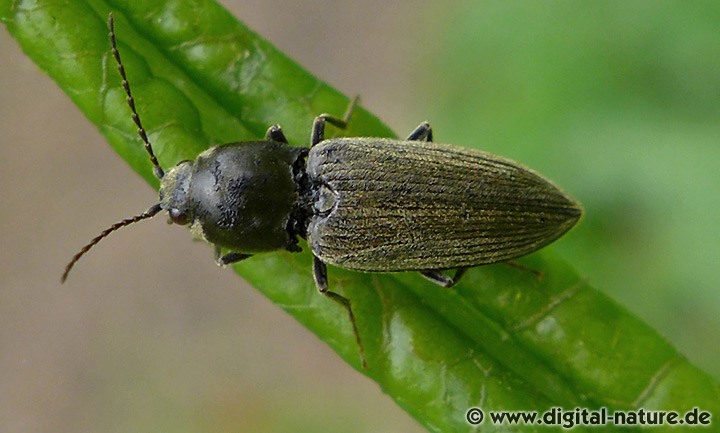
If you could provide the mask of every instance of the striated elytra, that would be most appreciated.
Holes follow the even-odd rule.
[[[316,188],[315,213],[311,216],[307,230],[309,246],[322,262],[360,271],[381,272],[452,269],[499,262],[528,254],[557,239],[575,224],[581,213],[580,207],[557,187],[536,173],[512,161],[487,153],[431,142],[368,138],[340,138],[320,141],[310,151],[307,163],[308,175]],[[419,129],[430,134],[429,126],[422,124]]]
[[[349,300],[328,289],[326,264],[364,272],[418,271],[425,277],[446,288],[454,285],[468,267],[505,261],[531,253],[557,239],[575,225],[582,213],[580,205],[542,176],[516,162],[484,152],[434,142],[429,124],[423,122],[404,140],[380,138],[323,138],[326,122],[345,129],[355,103],[342,119],[325,114],[314,119],[310,148],[290,147],[279,125],[271,126],[262,141],[232,143],[209,148],[194,160],[180,162],[165,173],[157,161],[137,111],[115,41],[112,14],[108,21],[111,45],[131,112],[160,183],[160,202],[143,213],[110,226],[79,251],[66,267],[62,282],[79,259],[103,238],[120,228],[166,211],[174,224],[189,225],[193,235],[214,245],[217,264],[225,265],[243,260],[257,253],[281,250],[300,252],[299,238],[306,239],[314,257],[313,275],[318,290],[343,307],[349,315],[362,354],[362,346]],[[440,271],[456,269],[453,278]]]

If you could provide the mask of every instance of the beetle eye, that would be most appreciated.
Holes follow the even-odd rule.
[[[185,225],[189,223],[187,214],[176,208],[172,208],[168,211],[170,219],[172,223],[180,225]]]

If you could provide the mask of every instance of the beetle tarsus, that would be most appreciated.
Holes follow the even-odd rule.
[[[326,264],[317,257],[314,257],[313,268],[313,275],[318,291],[344,308],[347,312],[350,320],[357,344],[359,348],[361,362],[363,369],[367,369],[364,347],[361,340],[358,330],[354,314],[349,300],[343,296],[331,291],[328,289],[327,268]]]

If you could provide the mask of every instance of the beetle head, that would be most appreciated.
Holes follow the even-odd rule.
[[[162,208],[168,211],[169,221],[176,224],[185,225],[192,221],[193,218],[191,206],[189,206],[189,189],[193,166],[191,161],[183,161],[170,169],[161,180],[160,193],[160,204]]]

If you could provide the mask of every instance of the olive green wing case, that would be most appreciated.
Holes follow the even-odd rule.
[[[525,255],[555,240],[575,224],[581,213],[579,205],[546,179],[517,163],[488,153],[437,143],[370,138],[343,138],[323,141],[310,150],[306,169],[312,180],[319,183],[315,206],[316,215],[309,221],[308,238],[311,249],[323,262],[361,271],[398,271],[447,269],[493,263]]]

